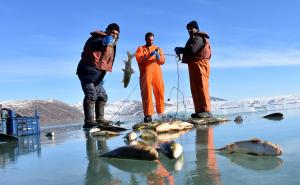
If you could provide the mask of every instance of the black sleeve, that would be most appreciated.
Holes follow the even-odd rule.
[[[198,52],[198,51],[204,47],[204,40],[203,38],[199,36],[195,36],[195,37],[189,39],[187,43],[186,44],[184,54],[194,54]]]

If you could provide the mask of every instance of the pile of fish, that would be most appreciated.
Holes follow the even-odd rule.
[[[193,128],[194,125],[190,123],[184,121],[176,120],[177,121],[159,122],[152,122],[151,124],[145,123],[138,123],[133,126],[133,130],[143,130],[147,129],[149,130],[153,130],[158,133],[171,132],[177,131],[188,130],[192,128]]]
[[[183,153],[183,147],[178,143],[173,141],[190,130],[197,124],[201,125],[205,124],[207,125],[216,124],[228,121],[228,118],[204,118],[202,119],[191,119],[187,121],[176,120],[174,121],[154,122],[150,123],[137,123],[132,127],[133,131],[128,132],[124,137],[124,141],[128,145],[119,147],[106,153],[100,155],[100,157],[109,158],[131,159],[140,160],[157,160],[159,157],[159,153],[162,153],[170,159],[179,159]],[[252,140],[240,141],[229,144],[217,150],[223,153],[231,154],[234,153],[240,153],[261,156],[278,156],[282,154],[282,148],[277,144],[273,144],[270,142],[264,141],[260,139],[250,139]],[[122,129],[112,130],[105,130],[105,128],[94,128],[90,130],[91,135],[95,137],[100,136],[110,137],[120,135],[119,131],[123,131]]]
[[[226,118],[222,117],[213,117],[211,118],[207,118],[193,119],[191,118],[187,120],[189,122],[196,125],[211,125],[218,124],[230,121]]]
[[[195,123],[193,124],[186,121],[178,120],[174,120],[172,121],[160,121],[149,123],[137,123],[132,127],[133,131],[128,132],[124,137],[124,140],[127,146],[122,146],[108,152],[100,155],[100,157],[111,158],[131,159],[144,160],[157,160],[160,152],[166,156],[171,159],[179,159],[183,152],[183,147],[178,143],[173,141],[182,135],[186,133],[193,128]],[[105,128],[94,128],[90,130],[90,134],[94,137],[103,137],[109,138],[120,134],[119,132],[124,130],[108,130]],[[200,119],[199,118],[200,122],[209,124],[212,123],[218,123],[223,122],[228,119],[218,118],[213,118],[205,119]],[[130,53],[128,53],[129,60],[130,62]]]

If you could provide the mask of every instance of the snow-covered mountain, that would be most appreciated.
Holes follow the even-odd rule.
[[[240,100],[233,101],[225,100],[218,98],[212,98],[212,113],[215,115],[223,115],[243,113],[249,112],[268,111],[283,109],[294,108],[300,108],[300,94],[294,94],[296,95],[279,96],[273,97],[259,98]],[[140,101],[131,100],[127,101],[119,101],[111,102],[107,103],[105,110],[105,115],[107,119],[118,120],[141,120],[143,117],[142,105]],[[190,97],[184,100],[180,99],[178,101],[173,99],[165,103],[165,113],[175,114],[177,111],[179,115],[184,115],[189,116],[194,110],[193,99]],[[82,103],[78,103],[80,104],[73,105],[82,111]]]
[[[34,108],[38,110],[41,116],[42,122],[72,122],[84,119],[83,118],[83,113],[82,102],[75,105],[69,105],[57,100],[49,100],[45,101],[41,100],[25,100],[23,101],[10,101],[0,102],[3,107],[11,108],[16,110],[18,114],[25,115],[32,115]],[[296,95],[278,96],[274,97],[258,98],[232,101],[216,98],[212,98],[212,113],[215,115],[224,115],[250,112],[267,111],[292,108],[300,108],[300,94],[294,94]],[[105,109],[105,116],[107,119],[118,120],[141,120],[143,117],[142,105],[140,101],[132,100],[127,101],[122,101],[108,102]],[[165,103],[165,114],[175,114],[176,112],[180,115],[184,115],[189,116],[194,110],[193,102],[191,97],[184,100],[180,99],[173,99]]]
[[[51,99],[49,100],[32,100],[10,101],[6,101],[0,102],[3,108],[8,108],[16,111],[17,114],[24,116],[30,116],[34,115],[34,110],[37,110],[40,116],[40,119],[42,123],[57,123],[72,122],[82,120],[83,115],[82,111],[76,108],[58,100]]]

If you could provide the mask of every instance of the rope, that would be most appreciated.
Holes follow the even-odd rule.
[[[135,90],[139,83],[140,82],[136,83],[135,87],[134,87],[130,93],[124,101],[119,107],[118,109],[113,115],[110,119],[111,120],[114,118],[119,111],[124,105],[124,104],[128,102],[128,100]],[[144,75],[143,79],[145,77]]]
[[[184,116],[186,116],[186,107],[184,93],[180,90],[179,85],[179,63],[180,59],[177,55],[173,54],[163,54],[166,56],[171,56],[175,57],[176,62],[177,66],[177,87],[172,87],[168,101],[170,101],[170,98],[171,96],[174,88],[175,89],[177,90],[176,113],[175,112],[174,120],[175,120],[179,110],[179,94],[180,92],[183,98],[183,103],[185,111]],[[139,84],[139,81],[134,87],[127,97],[123,102],[118,108],[117,110],[110,119],[110,120],[114,120],[113,119],[124,105],[128,102],[129,99],[132,95],[136,88]],[[140,81],[143,80],[146,76],[146,74],[144,74],[142,79],[138,80]]]
[[[172,87],[169,98],[168,97],[168,101],[170,101],[171,96],[174,89],[178,90],[177,91],[176,107],[176,112],[174,118],[175,121],[177,115],[179,111],[179,93],[181,93],[183,100],[184,109],[185,111],[184,116],[186,116],[186,109],[185,98],[184,93],[180,90],[179,85],[179,63],[180,59],[175,55],[171,54],[167,54],[170,55],[175,56],[175,59],[177,59],[176,63],[177,65],[177,87]]]

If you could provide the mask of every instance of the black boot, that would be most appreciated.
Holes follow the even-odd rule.
[[[192,116],[190,117],[195,118],[212,118],[212,114],[209,112],[197,112],[190,115]]]
[[[144,118],[144,123],[151,123],[152,121],[152,116],[150,115],[146,115]]]
[[[83,103],[84,113],[85,118],[84,119],[85,125],[84,123],[83,128],[91,128],[95,126],[96,126],[94,119],[94,111],[95,103],[90,101],[88,101],[84,99]]]
[[[113,124],[113,122],[111,121],[107,121],[109,120],[104,119],[104,112],[105,102],[103,101],[99,101],[101,102],[96,102],[95,105],[96,120],[97,124],[103,125],[104,126],[108,126]]]

